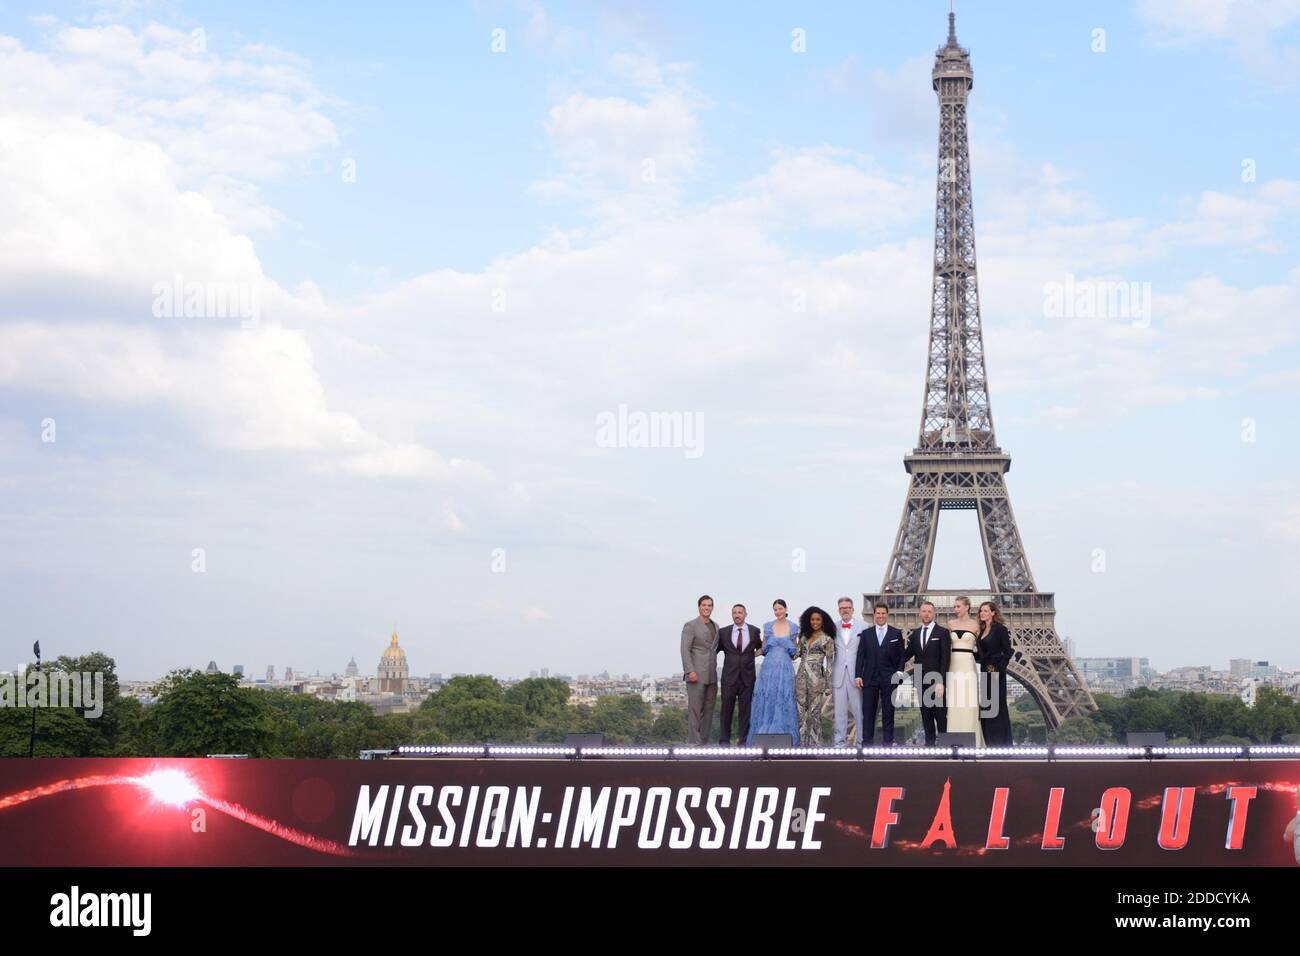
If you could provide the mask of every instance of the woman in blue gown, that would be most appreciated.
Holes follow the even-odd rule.
[[[746,744],[752,747],[757,734],[789,733],[795,746],[799,745],[799,726],[796,706],[793,669],[790,662],[798,653],[799,624],[788,619],[788,609],[785,600],[778,599],[773,606],[775,620],[763,624],[763,642],[758,652],[764,656],[764,662],[758,674],[752,699],[750,731]]]

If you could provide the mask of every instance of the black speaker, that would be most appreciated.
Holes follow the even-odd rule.
[[[565,736],[564,746],[580,749],[585,748],[605,747],[605,738],[603,734],[595,733],[586,734],[580,733],[570,733]]]
[[[1167,745],[1167,735],[1163,732],[1128,732],[1125,737],[1127,745],[1131,747],[1161,747]]]
[[[939,732],[937,736],[937,747],[975,747],[977,743],[975,732]]]
[[[774,733],[772,734],[756,734],[754,740],[754,746],[765,748],[794,748],[793,734]]]

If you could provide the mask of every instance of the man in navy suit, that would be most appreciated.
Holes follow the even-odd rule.
[[[894,724],[895,708],[891,697],[903,665],[905,649],[901,630],[888,624],[888,606],[878,601],[873,608],[874,625],[868,627],[859,634],[856,670],[856,683],[862,690],[863,725],[861,735],[865,745],[873,743],[877,708],[881,711],[882,744],[890,745],[894,744]]]

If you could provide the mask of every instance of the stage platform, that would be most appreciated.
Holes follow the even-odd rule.
[[[724,762],[787,761],[943,762],[947,763],[1016,761],[1020,762],[1199,761],[1231,761],[1300,760],[1300,745],[1140,746],[1019,745],[1010,747],[916,746],[818,747],[783,747],[599,746],[595,747],[497,744],[455,745],[406,745],[390,750],[362,750],[361,760],[421,760],[720,761]]]

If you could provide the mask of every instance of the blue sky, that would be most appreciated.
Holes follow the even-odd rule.
[[[521,2],[380,7],[140,3],[9,5],[0,15],[0,199],[6,206],[0,274],[0,455],[8,501],[1,513],[4,652],[16,662],[36,635],[51,653],[107,649],[128,677],[207,662],[329,670],[377,656],[395,622],[417,672],[672,671],[674,638],[700,590],[749,604],[757,620],[775,596],[800,606],[879,587],[907,484],[900,459],[916,439],[923,368],[937,117],[928,69],[946,31],[946,4],[571,5]],[[1008,483],[1039,588],[1057,593],[1058,625],[1085,655],[1147,655],[1158,667],[1250,656],[1297,666],[1290,635],[1260,622],[1286,606],[1300,568],[1295,426],[1287,405],[1300,383],[1296,225],[1300,210],[1300,3],[1148,2],[1073,6],[1024,3],[960,3],[957,34],[972,55],[971,136],[982,298],[994,420],[1014,463]],[[259,323],[152,316],[152,285],[178,274],[208,282],[260,283]],[[619,406],[701,416],[705,451],[597,447],[594,420]],[[1045,288],[1066,278],[1149,285],[1152,317],[1045,315]],[[973,537],[957,518],[942,523],[935,587],[980,587]]]

